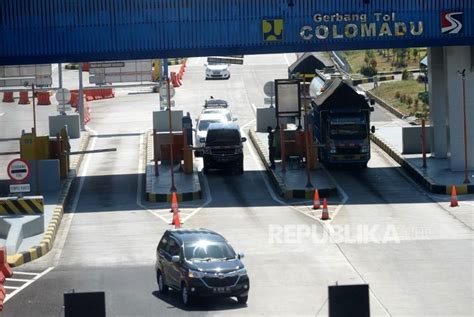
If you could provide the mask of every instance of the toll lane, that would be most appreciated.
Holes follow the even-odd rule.
[[[421,187],[404,174],[400,167],[387,157],[378,147],[374,146],[368,169],[360,171],[354,170],[331,170],[331,173],[349,198],[345,205],[331,224],[337,230],[345,230],[344,240],[340,244],[342,250],[375,292],[388,311],[394,315],[470,315],[472,311],[471,299],[465,295],[473,293],[472,278],[472,230],[452,216],[441,206],[430,198]],[[458,294],[447,301],[443,300],[447,294]]]

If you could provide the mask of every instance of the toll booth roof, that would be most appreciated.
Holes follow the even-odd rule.
[[[291,65],[288,68],[289,77],[297,73],[302,74],[315,74],[315,69],[322,70],[326,68],[334,67],[334,63],[329,59],[325,57],[323,53],[319,52],[312,53],[312,52],[305,53]]]
[[[344,81],[339,78],[335,78],[332,82],[323,92],[314,99],[314,103],[322,110],[330,110],[335,112],[342,111],[365,110],[369,110],[370,107],[366,100],[364,96],[358,93],[354,88]]]

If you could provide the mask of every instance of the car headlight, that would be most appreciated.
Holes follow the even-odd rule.
[[[246,275],[247,275],[247,271],[246,268],[241,268],[243,269],[240,269],[237,271],[235,273],[241,276]]]
[[[337,151],[335,147],[331,147],[330,149],[330,153],[333,154],[335,154]]]
[[[193,270],[189,270],[188,275],[189,278],[200,278],[204,277],[204,273],[202,272],[197,271]]]
[[[361,147],[361,151],[360,149],[361,153],[367,153],[368,151],[368,146],[364,145],[362,146]]]
[[[201,143],[205,143],[206,138],[199,138],[199,142]]]

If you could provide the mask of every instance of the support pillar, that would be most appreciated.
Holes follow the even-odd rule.
[[[429,95],[431,130],[431,156],[439,158],[447,158],[449,150],[448,145],[448,104],[446,88],[446,80],[444,62],[444,52],[443,47],[432,47],[428,49],[428,73]]]
[[[474,72],[471,63],[471,47],[467,46],[450,46],[444,48],[445,56],[445,64],[447,83],[445,88],[447,92],[449,111],[449,130],[450,158],[450,166],[452,171],[464,171],[464,125],[462,81],[458,71],[466,70],[466,111],[467,133],[467,164],[469,171],[474,169],[474,134],[474,91],[468,87],[473,87],[474,83]]]

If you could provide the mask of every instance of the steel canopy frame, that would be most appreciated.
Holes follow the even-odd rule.
[[[176,57],[294,52],[430,46],[474,45],[474,1],[468,0],[294,0],[135,0],[1,0],[0,5],[0,65],[5,65],[163,58]]]

